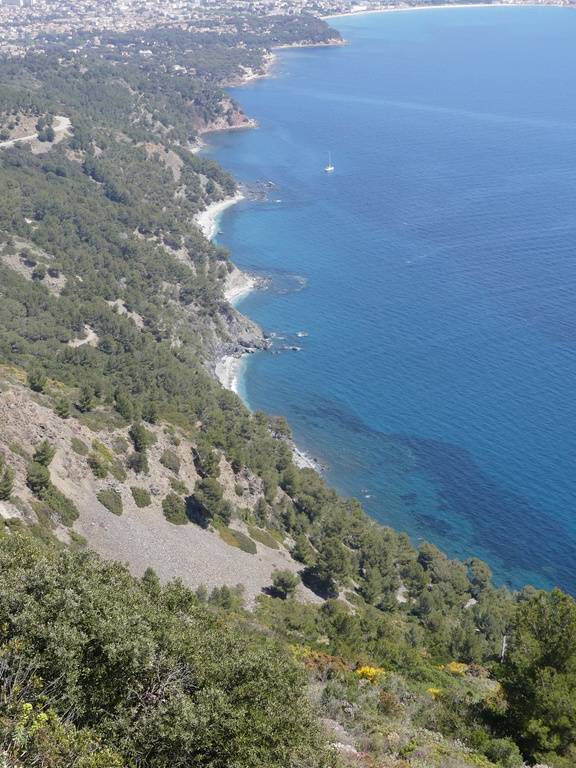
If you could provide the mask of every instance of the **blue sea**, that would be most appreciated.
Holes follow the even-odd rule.
[[[370,516],[409,533],[415,543],[428,539],[457,558],[480,556],[490,564],[499,583],[560,587],[576,592],[576,10],[556,8],[469,8],[341,17],[332,22],[350,43],[341,47],[291,50],[280,53],[273,77],[233,90],[233,95],[260,124],[259,130],[218,134],[208,152],[244,183],[272,182],[265,201],[245,201],[224,214],[219,239],[239,266],[270,278],[269,289],[248,296],[238,307],[275,337],[272,349],[248,359],[241,392],[249,407],[288,417],[299,445],[326,465],[326,480],[341,492],[361,498]],[[324,174],[329,150],[337,170]]]

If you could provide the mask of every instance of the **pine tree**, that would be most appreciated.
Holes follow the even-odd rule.
[[[33,461],[28,468],[26,483],[33,492],[36,495],[40,497],[50,485],[50,474],[48,469],[43,465]]]
[[[44,440],[36,449],[33,456],[33,460],[39,464],[48,467],[55,455],[56,449],[48,440]]]
[[[13,489],[14,481],[14,472],[10,467],[6,467],[0,478],[0,500],[8,501],[11,497]]]
[[[117,412],[127,420],[132,420],[134,412],[133,404],[129,396],[124,390],[117,389],[114,396],[115,400],[115,408]]]
[[[273,572],[272,577],[273,588],[272,589],[275,595],[285,600],[294,594],[300,580],[299,575],[287,570],[278,570]]]
[[[62,398],[57,401],[55,408],[55,411],[58,416],[63,419],[69,418],[70,414],[70,404],[66,399]]]
[[[32,369],[28,374],[28,382],[29,386],[33,391],[38,392],[43,392],[45,388],[47,382],[47,378],[45,374],[42,370],[38,369]]]
[[[81,390],[77,405],[78,409],[81,413],[85,413],[92,410],[94,397],[94,393],[93,389],[89,386],[83,386]]]
[[[154,441],[154,437],[152,433],[147,430],[141,423],[134,423],[129,430],[129,436],[134,446],[135,451],[140,452],[144,452]]]
[[[143,420],[151,424],[156,424],[158,420],[158,411],[156,405],[152,402],[148,401],[144,406],[142,410],[142,416]]]

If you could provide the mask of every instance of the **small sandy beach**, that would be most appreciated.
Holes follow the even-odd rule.
[[[239,389],[239,382],[243,367],[244,367],[247,355],[245,354],[239,357],[233,356],[225,356],[216,364],[215,371],[217,377],[223,387],[234,392],[240,396]]]
[[[225,210],[241,201],[243,198],[242,192],[238,192],[234,195],[226,198],[220,201],[210,204],[207,208],[196,215],[194,220],[196,224],[206,237],[211,240],[215,238],[218,232],[220,218]]]
[[[227,355],[220,359],[216,365],[215,370],[216,375],[222,386],[239,394],[239,382],[248,352],[247,351],[238,355]],[[227,278],[224,290],[224,295],[227,301],[234,306],[243,298],[257,287],[258,283],[257,278],[241,271],[235,265]]]
[[[235,266],[227,277],[224,291],[224,295],[227,301],[234,306],[243,298],[257,287],[259,282],[257,278],[249,274],[242,271]]]

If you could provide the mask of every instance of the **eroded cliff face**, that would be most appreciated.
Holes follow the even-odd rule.
[[[226,350],[232,348],[238,351],[243,351],[261,349],[265,349],[268,345],[265,335],[260,327],[253,321],[228,304],[222,306],[219,316],[223,323],[225,335],[221,343]],[[230,351],[226,351],[225,354],[230,354]]]
[[[220,102],[220,114],[216,117],[210,120],[201,121],[198,125],[198,132],[201,134],[218,131],[239,129],[252,128],[257,127],[257,122],[252,118],[248,117],[237,103],[228,96],[224,96]]]

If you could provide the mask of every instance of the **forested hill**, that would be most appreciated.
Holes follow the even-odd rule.
[[[224,351],[265,346],[261,331],[227,304],[222,291],[234,270],[227,253],[206,240],[193,224],[194,213],[236,191],[236,183],[223,169],[194,153],[196,138],[204,131],[252,124],[221,87],[264,67],[269,45],[325,42],[335,37],[327,26],[308,17],[250,24],[235,17],[228,36],[214,39],[198,29],[44,40],[22,59],[0,61],[0,767],[169,768],[196,766],[247,768],[345,765],[402,767],[521,766],[524,760],[566,768],[576,763],[576,608],[570,596],[527,589],[516,595],[494,586],[486,563],[453,561],[428,543],[415,549],[406,536],[370,521],[356,500],[339,498],[313,470],[296,468],[284,419],[248,412],[236,396],[218,386],[211,373],[215,357]]]

